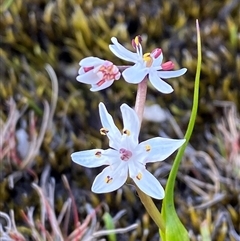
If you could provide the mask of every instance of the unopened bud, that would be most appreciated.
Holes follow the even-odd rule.
[[[162,53],[162,50],[159,48],[154,49],[151,53],[154,57],[155,59],[159,57]]]
[[[174,69],[174,65],[172,61],[168,61],[164,63],[161,65],[161,66],[163,70],[170,70]]]

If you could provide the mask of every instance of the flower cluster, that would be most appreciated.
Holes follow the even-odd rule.
[[[151,53],[143,53],[141,42],[142,41],[140,36],[136,36],[132,41],[132,45],[136,52],[135,53],[130,51],[120,44],[116,38],[114,37],[111,38],[112,44],[109,45],[109,49],[118,57],[126,61],[134,63],[134,65],[126,68],[122,73],[122,75],[126,82],[134,84],[139,84],[147,76],[154,87],[159,91],[163,93],[168,94],[172,92],[173,88],[163,80],[166,79],[182,76],[187,70],[185,67],[179,70],[173,70],[174,66],[173,62],[169,61],[163,64],[163,54],[161,49],[159,48],[154,49]],[[114,81],[120,78],[121,74],[117,66],[107,60],[102,60],[98,58],[94,57],[87,57],[80,61],[80,66],[79,74],[77,78],[78,81],[84,83],[92,85],[91,91],[96,91],[104,89],[110,86]]]
[[[96,149],[76,152],[71,155],[72,160],[76,163],[89,168],[102,166],[106,166],[100,174],[95,179],[92,186],[92,191],[96,193],[106,193],[119,189],[126,181],[129,176],[140,190],[153,198],[160,199],[164,198],[164,190],[159,182],[146,168],[146,164],[164,160],[180,147],[185,142],[185,138],[180,140],[158,137],[153,138],[139,143],[140,122],[138,113],[126,104],[122,104],[120,108],[121,110],[123,122],[123,129],[121,132],[115,125],[113,119],[107,110],[104,104],[100,102],[99,107],[99,112],[102,125],[100,133],[108,137],[110,148],[106,150],[100,149]],[[163,54],[161,48],[156,48],[150,53],[143,54],[141,42],[141,37],[137,36],[131,43],[136,52],[131,52],[121,45],[115,37],[111,38],[112,43],[109,47],[113,54],[122,59],[129,62],[134,63],[134,65],[125,67],[121,73],[120,68],[109,61],[100,59],[96,57],[87,57],[80,61],[80,68],[78,73],[77,80],[82,83],[91,84],[91,91],[96,91],[104,89],[112,85],[114,81],[119,79],[122,75],[126,82],[134,84],[139,84],[147,77],[155,88],[159,91],[166,94],[170,93],[174,90],[169,84],[164,81],[165,79],[182,76],[186,71],[185,67],[179,70],[173,70],[174,64],[170,61],[163,63]]]

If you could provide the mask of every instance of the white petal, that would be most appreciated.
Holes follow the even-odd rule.
[[[162,161],[168,157],[175,151],[184,144],[185,140],[186,139],[174,139],[158,137],[156,137],[140,143],[138,146],[137,152],[139,153],[144,152],[144,155],[146,155],[145,163],[143,164],[153,162]]]
[[[154,59],[156,58],[153,58],[154,60],[152,65],[155,67],[159,67],[160,69],[163,59],[163,54],[162,53],[157,57],[159,58]]]
[[[140,64],[136,64],[133,66],[128,68],[122,72],[122,76],[124,77],[125,81],[129,83],[136,84],[140,83],[145,77],[148,73],[149,72],[149,68],[142,67],[144,66]]]
[[[166,82],[159,78],[157,72],[159,71],[151,71],[149,74],[149,79],[152,85],[159,91],[165,94],[169,94],[169,93],[173,92],[173,87],[172,89],[171,85],[167,84]]]
[[[121,187],[126,181],[127,179],[128,174],[127,165],[121,165],[116,169],[114,169],[113,166],[109,166],[104,169],[95,179],[92,186],[92,191],[96,193],[106,193],[114,191]]]
[[[98,167],[104,165],[109,165],[113,163],[114,161],[118,161],[119,157],[118,152],[114,150],[110,149],[105,150],[99,149],[92,149],[94,150],[90,150],[75,152],[71,154],[72,161],[80,165],[91,168],[94,167]],[[98,156],[97,154],[98,152]]]
[[[110,141],[109,146],[115,149],[118,149],[121,137],[122,136],[121,133],[114,123],[112,116],[109,114],[105,106],[101,101],[99,104],[99,112],[102,125],[102,126],[108,130],[107,137],[108,135],[109,141]]]
[[[130,135],[128,137],[126,134],[126,138],[130,138],[131,140],[131,141],[130,145],[137,145],[138,143],[138,139],[140,128],[140,124],[139,119],[134,109],[130,108],[127,104],[122,104],[121,107],[120,107],[123,119],[124,130],[128,130],[130,133]],[[130,146],[128,147],[131,148],[135,148],[135,146]]]
[[[105,61],[99,58],[95,57],[87,57],[83,59],[79,62],[80,67],[81,66],[86,67],[92,67],[103,64]]]
[[[183,68],[179,70],[167,71],[162,71],[162,70],[157,72],[158,76],[159,77],[165,79],[177,77],[181,76],[186,73],[187,69],[185,68]]]
[[[119,43],[115,37],[112,37],[111,40],[113,44],[109,45],[109,48],[112,52],[115,55],[119,58],[127,61],[136,63],[139,59],[139,57],[137,53],[134,53],[128,50],[123,46]]]
[[[90,90],[94,92],[97,91],[102,90],[107,88],[113,84],[114,80],[107,80],[106,82],[99,86],[97,85],[92,85],[91,89]]]
[[[99,76],[92,70],[89,71],[85,73],[83,73],[77,76],[76,80],[77,78],[77,82],[78,81],[82,83],[89,84],[95,84],[101,80]],[[79,72],[81,71],[82,73],[81,69],[82,69],[81,67]]]
[[[138,174],[138,176],[131,177],[135,183],[139,188],[142,191],[153,198],[158,199],[163,199],[165,195],[164,189],[163,188],[159,182],[150,172],[145,169],[145,170],[140,171]]]

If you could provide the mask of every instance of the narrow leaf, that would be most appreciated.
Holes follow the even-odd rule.
[[[167,183],[165,190],[166,195],[163,201],[162,210],[162,215],[165,222],[166,226],[165,232],[159,230],[162,241],[189,241],[189,237],[187,231],[181,222],[176,212],[174,204],[174,190],[175,182],[179,166],[181,162],[182,157],[186,148],[192,133],[194,126],[197,114],[199,94],[199,87],[201,64],[202,59],[201,54],[201,43],[199,25],[197,19],[196,23],[197,33],[197,47],[198,51],[197,68],[196,72],[194,90],[193,105],[189,123],[185,136],[186,141],[182,147],[179,150],[173,164]]]

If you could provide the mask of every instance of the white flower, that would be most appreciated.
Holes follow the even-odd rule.
[[[163,55],[161,49],[157,48],[152,51],[151,53],[147,53],[143,54],[141,42],[141,37],[137,36],[132,42],[133,47],[136,49],[136,53],[130,51],[121,45],[115,37],[112,37],[111,40],[113,44],[109,45],[110,50],[118,57],[124,60],[135,63],[136,64],[132,66],[123,71],[122,74],[125,80],[130,83],[136,84],[140,83],[148,74],[148,77],[153,86],[159,91],[166,94],[173,92],[173,88],[167,83],[163,79],[173,78],[174,77],[178,77],[184,74],[188,70],[185,68],[178,70],[172,71],[174,66],[171,61],[165,62],[167,63],[162,64],[163,59]]]
[[[87,84],[91,84],[92,86],[90,90],[93,91],[98,91],[106,88],[110,86],[114,81],[119,79],[121,75],[118,68],[111,62],[107,60],[103,60],[96,57],[87,57],[83,59],[82,59],[79,64],[81,66],[78,72],[79,75],[76,78],[79,82]]]
[[[169,156],[185,142],[185,139],[179,140],[158,137],[150,139],[139,144],[138,140],[140,125],[138,117],[135,111],[126,104],[122,104],[120,108],[122,113],[124,129],[121,133],[114,123],[113,119],[106,109],[105,104],[101,103],[99,105],[99,110],[101,121],[103,128],[100,129],[100,133],[107,136],[109,139],[109,144],[110,148],[106,150],[96,149],[76,152],[71,155],[72,160],[76,163],[86,167],[98,167],[104,165],[108,166],[96,177],[92,186],[92,191],[96,193],[105,193],[113,191],[121,187],[126,182],[128,175],[130,176],[135,183],[143,192],[152,197],[158,199],[164,198],[164,190],[159,182],[146,168],[146,163],[151,163],[164,160]]]

